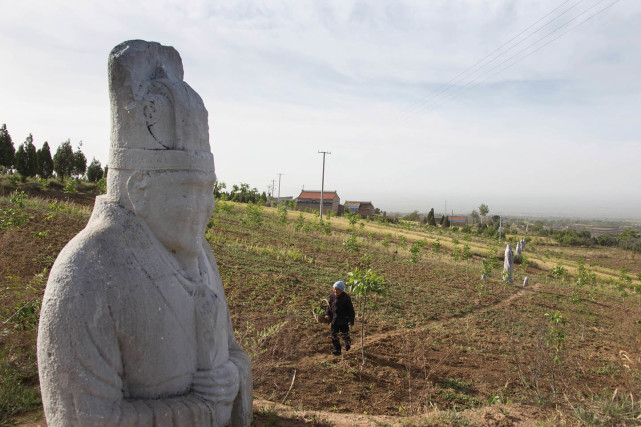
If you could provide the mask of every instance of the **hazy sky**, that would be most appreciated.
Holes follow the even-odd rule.
[[[337,191],[342,200],[371,200],[376,206],[388,211],[443,210],[466,213],[486,202],[492,214],[544,214],[641,218],[641,2],[636,0],[354,1],[187,1],[60,1],[0,0],[0,123],[6,123],[16,147],[32,132],[37,149],[46,139],[53,149],[69,137],[75,149],[82,139],[85,156],[107,162],[110,126],[107,84],[107,56],[115,45],[129,39],[146,39],[174,46],[182,55],[186,81],[201,95],[209,112],[210,139],[219,179],[229,184],[245,182],[262,191],[282,172],[281,196],[297,196],[301,189],[320,189],[322,160],[319,150],[331,151],[326,160],[325,189]]]

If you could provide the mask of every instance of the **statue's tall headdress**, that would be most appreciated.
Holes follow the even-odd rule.
[[[109,57],[109,87],[112,117],[112,131],[108,165],[111,170],[159,171],[166,170],[193,170],[213,173],[214,165],[209,143],[207,112],[201,98],[183,79],[183,68],[180,56],[174,48],[153,42],[134,40],[122,43],[114,48]]]

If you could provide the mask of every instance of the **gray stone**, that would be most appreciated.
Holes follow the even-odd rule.
[[[522,243],[523,242],[519,241],[516,246],[516,255],[521,255],[522,253]]]
[[[528,277],[525,277],[523,282],[523,286],[525,287],[528,286],[529,282],[529,281]]]
[[[114,48],[109,57],[109,78],[112,124],[107,195],[98,197],[87,227],[65,246],[52,268],[43,301],[38,336],[38,363],[45,416],[49,426],[86,425],[249,425],[252,418],[252,380],[249,356],[236,342],[219,272],[204,232],[213,209],[214,163],[209,144],[207,112],[199,95],[184,82],[182,63],[177,50],[156,43],[137,40],[123,43]]]
[[[511,244],[507,244],[506,246],[504,263],[503,280],[513,285],[513,275],[514,259],[514,255]]]
[[[482,274],[481,278],[483,281],[487,281],[488,277],[487,274]]]

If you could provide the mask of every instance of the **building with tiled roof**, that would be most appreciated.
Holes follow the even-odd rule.
[[[371,201],[346,201],[344,205],[345,207],[345,212],[353,212],[358,213],[363,216],[368,217],[373,216],[375,212],[375,209]]]
[[[320,207],[321,191],[310,191],[302,190],[297,199],[297,209],[303,211],[314,210],[318,211]],[[340,199],[336,191],[323,191],[323,213],[330,211],[337,213],[339,212],[340,203]]]

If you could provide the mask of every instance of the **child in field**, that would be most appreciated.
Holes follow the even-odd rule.
[[[342,336],[345,346],[345,350],[348,352],[351,346],[351,341],[349,333],[349,326],[353,326],[354,323],[355,313],[350,296],[344,291],[345,285],[343,281],[337,281],[333,286],[333,291],[330,295],[328,309],[327,307],[325,318],[330,321],[331,325],[333,350],[332,354],[337,355],[341,354],[340,336]]]

